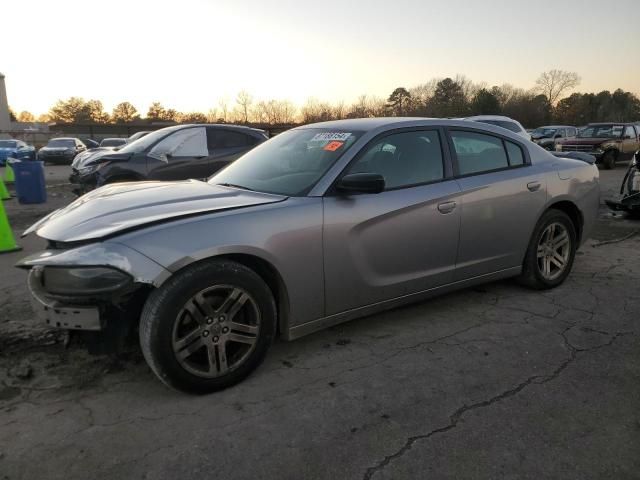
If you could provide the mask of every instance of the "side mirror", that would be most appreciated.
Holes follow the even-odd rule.
[[[345,193],[379,193],[385,190],[385,181],[382,175],[374,173],[355,173],[346,175],[341,179],[337,185],[338,191]]]

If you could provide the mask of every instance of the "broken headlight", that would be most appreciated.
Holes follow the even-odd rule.
[[[123,289],[132,283],[132,278],[127,274],[123,272],[112,268],[104,267],[44,267],[42,274],[42,285],[45,291],[54,295],[74,296],[72,295],[85,296],[99,295],[111,293]]]

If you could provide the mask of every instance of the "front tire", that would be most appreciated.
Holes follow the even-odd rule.
[[[523,264],[523,271],[519,279],[520,283],[534,289],[550,289],[562,284],[570,272],[573,264],[577,247],[577,239],[576,228],[567,214],[559,210],[549,209],[539,220],[532,235]]]
[[[150,295],[143,310],[140,327],[140,340],[143,353],[147,362],[156,375],[167,385],[178,390],[193,393],[207,393],[223,389],[240,382],[261,364],[275,336],[277,315],[273,296],[269,288],[257,274],[243,265],[227,260],[207,260],[191,266],[176,274]]]
[[[608,151],[604,154],[602,162],[605,169],[614,169],[616,166],[616,154],[613,150],[609,150],[611,151]]]

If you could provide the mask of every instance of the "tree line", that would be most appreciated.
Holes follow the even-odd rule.
[[[270,124],[307,123],[340,119],[385,116],[458,117],[476,115],[503,115],[516,119],[528,128],[553,123],[579,125],[599,121],[640,121],[640,100],[635,94],[618,89],[596,93],[569,93],[581,83],[577,73],[557,70],[541,73],[532,89],[527,90],[508,84],[489,87],[485,82],[475,83],[463,75],[445,79],[434,78],[427,82],[410,88],[398,87],[386,98],[364,94],[348,105],[344,102],[332,103],[311,98],[299,107],[286,100],[257,101],[247,91],[240,91],[233,102],[224,98],[206,112],[181,112],[164,106],[159,102],[153,102],[143,117],[129,101],[122,102],[115,106],[111,113],[105,112],[102,102],[74,97],[56,102],[45,116],[40,116],[37,120],[61,123],[128,123],[137,121],[192,123],[259,123]],[[21,112],[14,117],[21,121],[36,121],[30,112]]]

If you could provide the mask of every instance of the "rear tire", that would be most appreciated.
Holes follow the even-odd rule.
[[[614,169],[616,166],[616,154],[613,150],[609,150],[611,151],[608,151],[604,154],[602,162],[605,169]]]
[[[576,228],[569,216],[560,210],[550,209],[542,215],[533,232],[524,260],[522,273],[518,279],[521,284],[534,289],[550,289],[562,284],[571,271],[577,247],[577,239]]]
[[[277,315],[274,299],[270,289],[256,273],[243,265],[231,261],[218,259],[200,262],[176,274],[149,296],[142,313],[140,325],[140,342],[145,359],[158,378],[170,387],[189,393],[209,393],[229,387],[241,381],[261,364],[275,336]]]

